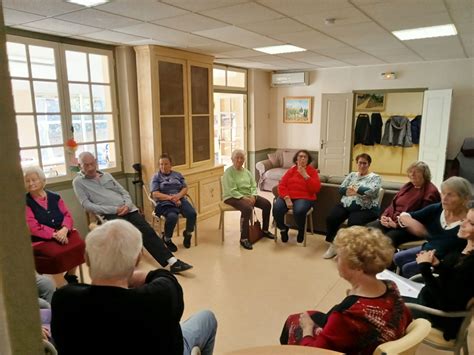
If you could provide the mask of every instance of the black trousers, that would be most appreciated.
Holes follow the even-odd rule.
[[[167,248],[161,239],[155,231],[138,211],[135,211],[123,216],[119,216],[115,214],[109,215],[104,215],[105,219],[110,220],[116,219],[118,218],[126,220],[135,226],[142,233],[143,243],[145,248],[158,262],[162,267],[166,267],[168,265],[168,261],[173,255]]]
[[[388,228],[384,226],[380,223],[380,219],[367,224],[366,226],[379,229],[388,237],[392,240],[392,245],[396,248],[401,244],[411,241],[419,240],[421,239],[417,237],[408,232],[405,228]]]
[[[348,226],[358,225],[363,226],[370,222],[374,220],[378,217],[378,209],[372,209],[368,210],[357,209],[352,206],[351,205],[351,209],[344,207],[342,203],[338,203],[332,210],[326,219],[327,230],[326,235],[326,242],[333,242],[341,224],[348,218]]]

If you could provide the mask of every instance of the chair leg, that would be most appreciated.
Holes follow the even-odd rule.
[[[310,227],[311,229],[311,234],[314,235],[314,229],[313,216],[311,213],[309,216]]]
[[[221,212],[221,240],[223,244],[224,242],[224,235],[225,223],[224,212]]]
[[[84,277],[82,264],[80,265],[79,266],[79,272],[80,282],[83,283],[84,283]]]
[[[198,231],[197,222],[195,225],[194,235],[195,241],[194,245],[195,244],[196,247],[198,244]]]
[[[303,246],[306,247],[307,241],[307,235],[308,215],[305,219],[304,232],[304,237]]]

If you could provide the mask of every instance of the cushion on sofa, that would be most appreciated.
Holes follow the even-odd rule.
[[[272,163],[273,167],[277,167],[281,166],[281,164],[278,155],[275,153],[269,153],[267,156],[271,163]]]
[[[287,169],[292,167],[294,165],[293,160],[293,159],[295,152],[291,151],[284,151],[282,154],[283,158],[282,163],[282,167]]]
[[[319,175],[320,181],[321,183],[326,182],[327,182],[329,177],[326,175]]]
[[[404,184],[405,183],[395,182],[389,182],[391,181],[386,182],[382,181],[382,188],[384,188],[386,190],[400,190],[400,189]]]
[[[345,177],[346,176],[330,176],[327,181],[327,183],[335,184],[339,185],[344,181]]]
[[[265,173],[265,178],[268,179],[279,181],[286,172],[288,170],[285,168],[273,168]]]

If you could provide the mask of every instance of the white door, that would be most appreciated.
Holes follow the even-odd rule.
[[[321,131],[320,135],[321,139],[319,154],[319,162],[318,167],[321,174],[342,176],[349,173],[351,156],[351,152],[353,112],[353,93],[347,94],[322,94]]]
[[[430,168],[432,176],[432,182],[439,188],[443,178],[445,166],[446,154],[451,107],[452,89],[446,89],[444,90],[431,90],[425,91],[424,96],[422,119],[419,150],[419,159],[427,163]]]

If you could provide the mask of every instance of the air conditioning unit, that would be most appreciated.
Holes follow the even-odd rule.
[[[309,72],[289,72],[287,73],[272,73],[271,80],[271,87],[294,86],[309,86]]]

